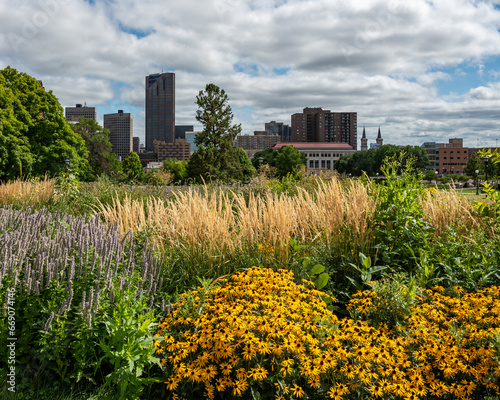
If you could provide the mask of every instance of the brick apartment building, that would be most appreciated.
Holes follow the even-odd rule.
[[[290,142],[315,142],[338,143],[344,143],[348,144],[355,150],[357,150],[357,112],[344,112],[340,113],[334,112],[320,108],[304,108],[303,113],[296,113],[291,116],[291,133]]]

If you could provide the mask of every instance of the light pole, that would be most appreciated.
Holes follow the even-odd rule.
[[[437,187],[437,180],[438,174],[438,170],[433,171],[435,172],[435,184]]]
[[[65,159],[66,171],[68,174],[69,172],[70,161],[69,159]]]
[[[479,170],[475,170],[476,178],[476,195],[480,194],[479,193]]]

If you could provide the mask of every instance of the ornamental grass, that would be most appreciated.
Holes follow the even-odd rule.
[[[434,188],[430,188],[423,191],[420,197],[419,201],[422,205],[426,221],[430,223],[436,234],[441,234],[449,227],[458,227],[464,233],[470,230],[475,230],[480,228],[484,225],[471,205],[471,202],[452,188],[449,190],[437,190]]]
[[[158,198],[150,198],[145,201],[133,200],[129,197],[119,200],[115,198],[112,204],[100,204],[98,210],[107,221],[118,225],[123,233],[129,230],[147,232],[150,238],[161,246],[187,248],[194,252],[202,248],[205,254],[215,258],[223,254],[233,254],[237,252],[244,252],[263,243],[271,247],[278,261],[284,262],[288,257],[290,239],[296,237],[302,242],[313,242],[319,239],[325,241],[331,246],[345,247],[347,242],[350,253],[353,246],[355,254],[367,248],[372,235],[371,215],[375,206],[375,200],[368,194],[368,190],[361,182],[352,180],[343,183],[338,177],[334,177],[310,191],[299,188],[297,196],[290,196],[269,192],[257,196],[251,193],[247,198],[241,194],[219,191],[211,194],[206,187],[202,190],[179,191],[173,194],[173,200],[165,201]]]
[[[457,287],[452,295],[445,295],[440,287],[424,291],[405,322],[391,330],[382,323],[377,329],[367,321],[345,318],[340,320],[326,308],[322,293],[312,288],[311,283],[296,284],[290,271],[253,268],[221,280],[218,285],[188,292],[174,306],[174,310],[160,323],[157,335],[165,339],[157,344],[157,353],[161,355],[166,379],[166,389],[174,399],[224,398],[299,399],[303,398],[320,399],[482,399],[500,392],[500,369],[498,361],[500,354],[500,287],[489,288],[474,294],[465,294]],[[372,307],[374,292],[366,291],[357,295],[351,304],[351,308]],[[358,310],[362,315],[367,309]]]
[[[47,203],[54,195],[54,190],[56,183],[56,179],[46,177],[42,180],[35,179],[33,180],[25,180],[17,179],[13,181],[9,181],[4,183],[0,183],[0,206],[9,204],[16,205],[24,205],[29,204],[38,207]]]

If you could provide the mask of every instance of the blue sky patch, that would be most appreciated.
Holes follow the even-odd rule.
[[[256,64],[248,63],[238,63],[233,65],[233,70],[236,72],[240,72],[251,75],[252,76],[258,76],[259,74],[259,68]]]
[[[284,67],[282,68],[273,68],[273,73],[277,75],[285,75],[292,69],[289,67]]]
[[[450,79],[437,80],[435,84],[438,90],[438,94],[441,96],[446,96],[452,93],[455,93],[461,95],[468,93],[471,89],[482,86],[488,87],[486,86],[497,81],[500,70],[500,60],[496,59],[491,61],[473,65],[469,62],[463,63],[455,67],[446,69],[436,69],[430,72],[440,71],[449,75]]]
[[[155,32],[154,31],[154,30],[149,31],[145,31],[128,27],[124,26],[123,24],[119,23],[119,27],[121,31],[131,34],[135,36],[139,39],[146,37]]]

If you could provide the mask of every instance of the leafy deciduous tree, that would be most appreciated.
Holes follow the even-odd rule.
[[[279,177],[283,177],[290,173],[291,174],[297,173],[301,166],[306,166],[307,161],[307,157],[292,146],[288,145],[280,148],[276,156],[276,162],[277,172]]]
[[[138,155],[134,152],[130,152],[129,154],[122,163],[122,167],[124,176],[124,180],[129,183],[142,182],[145,176],[143,168]]]
[[[174,182],[183,182],[187,177],[187,164],[185,161],[181,161],[173,159],[168,159],[163,161],[163,169],[174,174],[174,179],[173,177]]]
[[[84,140],[71,129],[63,114],[63,110],[52,91],[46,92],[35,78],[8,67],[0,71],[0,179],[13,179],[22,175],[35,177],[52,176],[66,171],[66,159],[70,159],[70,166],[72,170],[79,178],[83,178],[88,171],[87,151]]]
[[[109,130],[102,128],[97,122],[92,119],[86,119],[81,116],[78,123],[72,126],[73,130],[82,136],[85,141],[89,154],[89,163],[93,171],[93,179],[98,176],[104,174],[116,178],[121,175],[121,164],[118,159],[118,158],[112,151],[112,145],[109,139]]]
[[[484,173],[484,164],[477,153],[473,153],[469,158],[468,162],[464,168],[464,173],[469,176],[475,179],[480,174]],[[477,173],[476,175],[476,171],[480,171]]]

